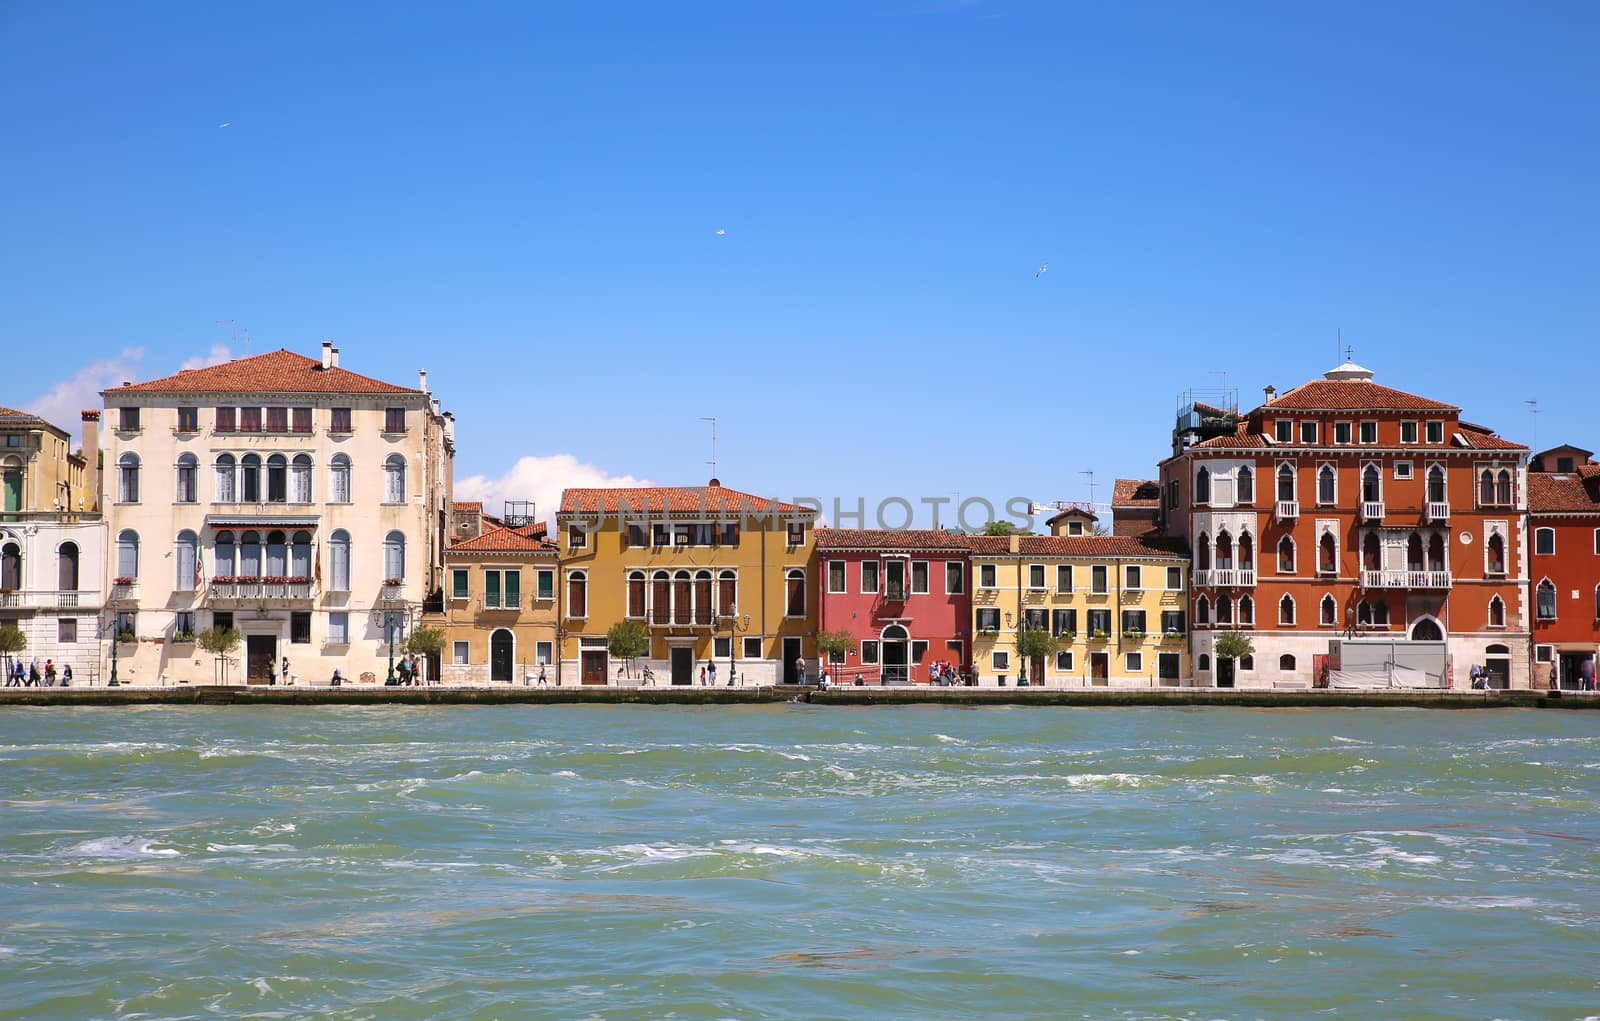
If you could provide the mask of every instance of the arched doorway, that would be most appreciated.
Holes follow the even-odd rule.
[[[1510,654],[1509,647],[1503,644],[1490,644],[1485,651],[1485,668],[1488,675],[1488,687],[1495,689],[1509,689]]]
[[[906,683],[909,679],[909,635],[907,629],[895,623],[884,628],[881,634],[881,678],[884,683]]]
[[[1414,641],[1436,641],[1441,642],[1445,639],[1442,627],[1436,618],[1430,615],[1419,618],[1412,623],[1410,638]]]
[[[511,683],[514,658],[514,637],[509,629],[502,628],[494,631],[490,641],[490,680]]]

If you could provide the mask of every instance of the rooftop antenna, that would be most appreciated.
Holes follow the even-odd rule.
[[[1537,428],[1537,416],[1539,412],[1537,399],[1530,399],[1522,402],[1530,407],[1530,415],[1532,419],[1532,453],[1538,453]]]
[[[1089,493],[1089,502],[1092,507],[1095,503],[1095,493],[1094,470],[1082,470],[1079,474],[1086,476]]]
[[[716,429],[717,419],[714,417],[708,417],[702,416],[701,420],[711,422],[711,459],[707,462],[711,468],[711,477],[714,479],[718,478],[717,473],[717,434]]]
[[[244,340],[244,354],[249,355],[250,342],[249,333],[247,329],[238,324],[236,320],[216,320],[217,325],[228,326],[230,334],[230,350],[235,350],[239,347],[241,335]]]
[[[1229,392],[1227,384],[1228,371],[1224,370],[1211,370],[1210,374],[1219,375],[1221,378],[1221,385],[1219,405],[1226,411],[1237,412],[1237,407],[1227,407],[1229,400]]]

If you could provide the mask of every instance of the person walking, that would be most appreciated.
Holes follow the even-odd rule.
[[[1586,691],[1595,691],[1595,668],[1593,656],[1583,660],[1580,666],[1580,689]]]
[[[706,686],[706,671],[703,665],[699,673],[699,686]]]
[[[709,686],[716,686],[716,665],[714,661],[708,660],[707,665],[707,676]]]
[[[286,655],[281,659],[280,672],[280,676],[285,684],[289,683],[290,674],[289,669],[289,661]]]
[[[537,686],[546,686],[547,680],[545,665],[541,663],[537,677]]]
[[[805,661],[803,657],[797,657],[795,661],[797,683],[804,686],[807,682],[807,671]]]
[[[42,680],[42,676],[37,658],[35,658],[30,665],[27,680],[24,686],[40,686]]]
[[[47,658],[44,669],[44,674],[45,686],[52,687],[56,686],[57,675],[57,671],[52,659]]]

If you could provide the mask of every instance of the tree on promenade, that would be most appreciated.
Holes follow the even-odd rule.
[[[820,631],[817,636],[817,648],[824,657],[824,662],[843,664],[847,653],[854,645],[854,635],[846,628],[830,631]]]
[[[26,648],[26,637],[16,625],[8,624],[0,628],[0,653],[9,679],[9,671],[12,659]]]
[[[240,632],[233,627],[213,627],[199,633],[196,639],[198,645],[204,650],[213,654],[216,662],[214,674],[220,674],[222,684],[227,684],[228,662],[233,652],[237,650],[242,640]]]
[[[650,645],[649,634],[644,624],[638,621],[619,621],[609,628],[607,634],[608,648],[611,656],[626,660],[628,669],[628,676],[632,676],[633,662],[637,657],[648,654]]]

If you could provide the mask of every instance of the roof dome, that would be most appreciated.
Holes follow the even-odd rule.
[[[1330,380],[1364,380],[1371,381],[1374,376],[1374,372],[1347,359],[1346,362],[1324,373],[1324,378]]]

